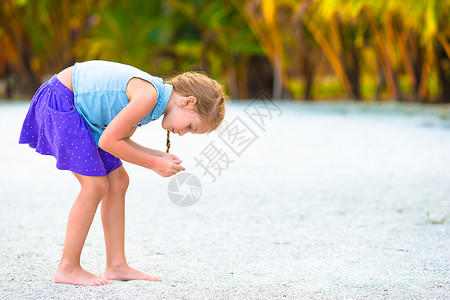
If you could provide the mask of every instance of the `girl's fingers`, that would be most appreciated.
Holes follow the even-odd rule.
[[[183,171],[186,169],[180,165],[176,165],[174,168],[175,170],[179,171]]]
[[[177,156],[173,155],[172,156],[171,158],[174,163],[179,164],[182,162]]]

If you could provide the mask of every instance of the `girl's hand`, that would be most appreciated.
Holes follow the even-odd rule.
[[[162,157],[166,158],[167,159],[168,159],[174,163],[179,165],[180,163],[181,165],[182,160],[180,160],[180,158],[172,154],[168,153],[165,153],[165,151]]]
[[[177,156],[171,155],[175,158],[169,157],[157,157],[156,164],[155,162],[155,167],[152,168],[156,173],[163,177],[168,177],[172,176],[181,171],[185,171],[185,168],[180,165],[181,161]],[[176,161],[180,163],[178,163],[174,162]]]

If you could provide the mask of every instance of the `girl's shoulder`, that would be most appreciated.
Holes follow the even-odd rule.
[[[72,75],[74,67],[72,66],[65,69],[56,75],[59,81],[73,92]]]
[[[158,96],[158,92],[155,86],[151,83],[146,80],[143,79],[138,77],[132,77],[128,82],[126,88],[126,93],[129,100],[131,100],[134,96],[138,96],[147,98],[151,98],[156,100]]]
[[[139,78],[152,84],[159,94],[160,90],[164,84],[164,81],[160,78],[143,71],[133,66],[116,62],[97,60],[75,63],[73,71],[73,87],[79,92],[83,92],[82,89],[97,90],[116,90],[125,91],[128,83],[132,78]]]

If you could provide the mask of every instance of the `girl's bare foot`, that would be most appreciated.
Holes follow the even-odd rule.
[[[105,271],[104,278],[108,279],[109,280],[118,280],[123,281],[136,280],[159,281],[161,281],[161,279],[149,275],[140,271],[134,269],[130,267],[126,264],[116,267],[109,267],[107,266]]]
[[[64,268],[60,266],[57,270],[55,274],[55,280],[54,278],[55,283],[63,283],[75,285],[94,286],[100,286],[104,285],[111,284],[111,282],[103,278],[86,271],[79,266],[67,268],[68,267]]]

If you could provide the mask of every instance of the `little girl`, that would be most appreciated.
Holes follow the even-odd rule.
[[[124,255],[125,196],[130,181],[120,159],[151,169],[164,178],[185,170],[177,156],[142,146],[130,139],[137,128],[163,116],[162,127],[166,130],[181,136],[188,132],[198,134],[210,132],[218,127],[224,118],[225,108],[225,96],[220,84],[200,73],[188,72],[177,76],[166,82],[131,66],[107,61],[90,61],[76,64],[55,75],[39,88],[32,100],[22,128],[19,143],[25,143],[41,154],[55,156],[57,168],[71,171],[81,185],[81,189],[70,211],[62,257],[55,275],[55,282],[79,285],[107,285],[112,280],[143,280],[158,281],[162,280],[131,268],[128,264]],[[80,266],[80,254],[100,200],[107,259],[104,277],[100,277],[86,271]]]

